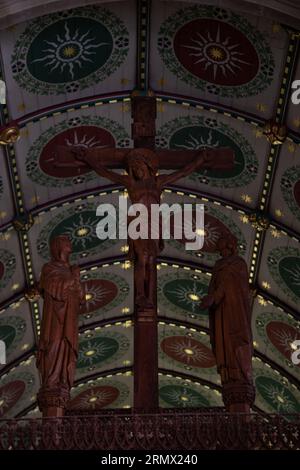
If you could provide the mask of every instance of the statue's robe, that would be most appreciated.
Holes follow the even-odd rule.
[[[70,266],[59,261],[51,261],[44,266],[41,274],[40,287],[43,293],[44,299],[44,304],[41,331],[37,357],[37,366],[41,374],[42,380],[42,384],[44,388],[51,388],[64,385],[69,388],[73,385],[78,351],[78,316],[80,301],[80,294],[69,288],[67,282],[75,278],[71,270]]]
[[[248,277],[248,272],[246,262],[240,257],[235,254],[229,257],[220,259],[216,264],[213,270],[211,281],[209,287],[209,294],[214,298],[214,304],[209,310],[209,317],[211,341],[213,352],[215,356],[218,370],[221,376],[222,384],[226,383],[236,381],[252,384],[252,365],[253,345],[251,327],[251,319],[250,296]]]

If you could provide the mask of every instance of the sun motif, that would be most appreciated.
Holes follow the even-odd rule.
[[[221,74],[224,78],[231,74],[236,76],[242,69],[242,65],[252,65],[244,59],[245,53],[239,52],[240,44],[238,43],[235,44],[229,35],[225,39],[221,39],[220,29],[219,25],[214,38],[208,30],[204,33],[196,32],[194,38],[190,38],[193,45],[182,45],[189,50],[189,56],[194,59],[194,64],[204,64],[204,71],[212,69],[214,80],[216,79],[218,74]]]
[[[293,413],[297,412],[295,404],[288,395],[285,389],[279,385],[267,384],[269,385],[262,385],[261,387],[264,391],[266,395],[272,402],[272,403],[276,408],[278,412]]]
[[[205,225],[204,230],[205,230],[204,237],[205,243],[207,247],[210,246],[215,246],[218,239],[219,239],[220,235],[220,233],[218,227],[214,226],[211,222],[207,222]]]
[[[92,388],[82,393],[77,397],[73,401],[72,405],[72,409],[83,409],[87,408],[92,409],[98,409],[103,407],[111,403],[116,399],[120,392],[116,389],[111,387],[92,387]]]
[[[205,293],[204,289],[199,286],[196,282],[192,282],[190,287],[180,286],[180,285],[173,290],[166,290],[170,294],[174,294],[178,302],[189,306],[192,310],[194,312]]]
[[[197,394],[185,387],[168,387],[168,390],[163,393],[164,399],[175,406],[182,407],[196,407],[206,405],[206,404],[200,395]]]
[[[217,61],[219,60],[223,60],[225,56],[224,52],[221,48],[215,47],[211,47],[208,51],[208,53],[211,57],[212,59]]]
[[[212,133],[212,131],[209,131],[208,137],[204,138],[203,136],[197,137],[196,137],[191,134],[190,133],[187,139],[186,138],[185,144],[176,144],[176,147],[180,147],[180,148],[197,150],[205,147],[216,148],[220,146],[218,140],[214,140]]]
[[[296,286],[300,286],[300,264],[298,264],[294,267],[289,269],[287,268],[283,268],[284,270],[290,274],[290,282]]]
[[[291,354],[293,350],[292,343],[293,345],[294,341],[298,339],[296,332],[294,335],[289,331],[283,328],[277,328],[279,327],[275,328],[271,328],[270,332],[273,336],[277,338],[278,344],[280,344],[285,352]]]
[[[83,237],[87,235],[89,232],[89,228],[87,227],[81,227],[76,231],[78,232],[76,232],[79,237]]]
[[[196,294],[192,293],[187,295],[189,296],[189,298],[194,302],[200,301],[200,297]]]
[[[199,235],[203,235],[204,237],[205,248],[213,247],[215,246],[217,241],[220,237],[220,232],[218,227],[214,225],[209,221],[205,222],[205,219],[204,222],[204,230],[202,229],[197,229],[196,232]],[[185,218],[184,223],[184,229],[185,233],[189,233],[194,232],[194,230],[196,226],[196,219],[193,214],[192,220],[189,218]]]
[[[76,54],[76,48],[73,46],[66,46],[63,51],[63,55],[66,57],[74,57]]]
[[[92,216],[85,217],[81,213],[78,219],[71,224],[65,228],[65,233],[70,239],[75,250],[76,250],[76,247],[81,247],[82,249],[86,249],[88,244],[91,243],[96,236],[96,228],[97,222],[96,218],[90,217]]]
[[[80,138],[79,139],[78,134],[76,130],[75,129],[72,138],[73,136],[73,139],[69,138],[65,138],[65,142],[66,146],[70,146],[74,147],[79,146],[85,148],[99,147],[102,148],[106,147],[106,145],[101,145],[100,146],[101,142],[100,140],[96,140],[96,136],[91,136],[90,138],[85,134]]]
[[[178,338],[168,345],[167,349],[171,352],[182,362],[192,365],[201,363],[203,361],[211,359],[209,354],[201,346],[196,344],[192,342],[190,338]]]
[[[93,62],[91,56],[96,54],[95,49],[109,45],[109,43],[102,42],[98,43],[92,42],[96,39],[90,35],[90,30],[80,35],[78,28],[73,32],[71,32],[67,22],[64,23],[65,34],[62,38],[58,33],[51,41],[47,40],[42,41],[49,47],[42,50],[44,57],[32,60],[32,63],[41,63],[45,68],[50,68],[50,72],[57,70],[61,73],[67,70],[73,80],[75,76],[74,68],[81,69],[86,62]]]
[[[18,381],[16,382],[12,382],[7,385],[4,385],[0,390],[0,416],[4,415],[8,409],[10,409],[13,404],[20,398],[23,393],[25,388],[25,384],[22,382]]]
[[[292,352],[298,347],[295,347],[295,342],[300,338],[299,333],[292,328],[287,329],[284,324],[284,326],[273,325],[271,322],[267,327],[267,333],[275,347],[290,360]]]
[[[86,364],[90,365],[95,362],[99,362],[103,359],[112,354],[116,351],[116,346],[115,341],[111,341],[107,342],[105,338],[100,338],[96,341],[85,341],[80,344],[78,362],[82,362],[86,365]]]
[[[94,285],[96,284],[89,285],[84,283],[83,288],[86,303],[85,306],[86,310],[90,311],[94,310],[96,306],[104,300],[112,291],[112,289],[109,289],[100,284]]]

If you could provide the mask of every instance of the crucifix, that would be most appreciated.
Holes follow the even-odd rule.
[[[90,167],[99,175],[110,180],[115,183],[125,186],[132,204],[140,203],[146,206],[150,215],[152,204],[159,204],[163,188],[199,169],[231,170],[233,166],[234,158],[234,152],[229,148],[189,150],[168,150],[155,148],[155,137],[156,99],[152,91],[145,96],[135,92],[131,96],[132,112],[132,136],[134,143],[134,149],[106,148],[58,147],[58,161],[57,166]],[[156,260],[163,247],[163,238],[152,239],[149,235],[147,239],[128,239],[130,257],[134,260],[134,406],[135,410],[150,411],[158,408],[158,366],[157,323],[157,267]],[[171,169],[176,170],[169,174],[158,175],[158,169]],[[120,168],[126,168],[127,174],[123,175],[110,170]],[[148,227],[151,228],[151,220],[148,219]]]

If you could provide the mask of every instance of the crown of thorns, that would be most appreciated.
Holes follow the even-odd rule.
[[[144,149],[134,149],[132,150],[126,155],[125,160],[126,169],[128,170],[131,165],[135,163],[141,162],[145,163],[148,167],[148,168],[154,172],[158,171],[159,163],[158,158],[156,154],[152,150],[142,148]]]

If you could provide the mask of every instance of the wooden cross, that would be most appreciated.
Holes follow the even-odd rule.
[[[155,145],[156,127],[155,129],[156,111],[156,99],[154,95],[150,96],[143,96],[133,93],[131,98],[133,123],[132,124],[132,137],[135,148],[148,148],[154,150],[158,158],[160,169],[178,169],[193,161],[195,157],[199,154],[199,150],[186,150],[156,149]],[[88,154],[102,163],[100,164],[108,169],[124,169],[124,158],[131,149],[101,148],[93,147],[88,149]],[[210,168],[219,171],[227,171],[233,168],[234,164],[234,153],[232,149],[228,148],[215,148],[209,150],[210,154],[214,155],[215,159],[214,163]],[[75,159],[73,151],[73,147],[57,146],[58,160],[55,165],[57,167],[87,167],[84,163]]]
[[[157,274],[156,257],[153,253],[153,248],[149,248],[148,258],[152,260],[143,271],[139,260],[135,260],[134,267],[135,291],[134,298],[135,309],[134,316],[134,406],[136,410],[151,411],[158,408],[158,364],[157,313],[156,296]],[[132,135],[135,149],[148,149],[142,153],[146,159],[155,153],[159,168],[178,170],[169,175],[161,175],[155,178],[157,186],[158,203],[161,189],[167,184],[194,171],[196,168],[205,167],[205,162],[196,165],[195,160],[201,154],[201,150],[175,150],[155,149],[155,139],[156,99],[154,95],[143,96],[133,92],[132,99]],[[84,150],[84,158],[79,158],[79,154],[76,156],[74,147],[57,147],[58,157],[56,167],[91,167],[99,174],[115,182],[130,186],[128,191],[133,203],[136,194],[130,185],[130,177],[118,174],[109,170],[125,168],[125,160],[133,149],[99,148],[91,148]],[[228,148],[220,148],[218,149],[209,149],[209,168],[214,170],[225,171],[233,168],[234,160],[234,152]],[[145,275],[145,284],[149,284],[149,289],[153,294],[154,300],[150,303],[141,304],[137,293]],[[142,179],[139,188],[144,184]],[[145,181],[145,193],[147,189]]]

